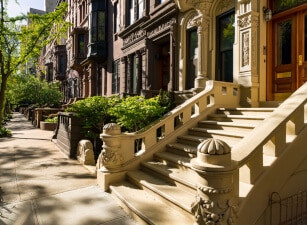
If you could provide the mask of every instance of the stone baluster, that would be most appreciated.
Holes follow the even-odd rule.
[[[197,147],[197,157],[191,161],[192,167],[198,174],[197,193],[196,199],[192,207],[195,217],[195,221],[194,225],[226,225],[236,224],[235,222],[237,217],[238,199],[238,193],[239,175],[237,166],[231,161],[231,149],[226,143],[220,140],[211,138],[204,141]]]

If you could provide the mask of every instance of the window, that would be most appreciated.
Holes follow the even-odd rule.
[[[53,81],[53,69],[52,65],[50,66],[48,66],[47,73],[47,78],[48,76],[47,80],[50,81],[48,82]]]
[[[131,25],[134,21],[134,0],[128,0],[128,6],[129,12],[128,25]]]
[[[128,11],[127,9],[128,14],[127,19],[127,25],[131,25],[133,23],[137,20],[141,18],[142,18],[144,10],[144,0],[128,0],[127,7]]]
[[[293,0],[289,1],[289,0],[288,1],[282,0],[275,0],[273,1],[274,7],[274,11],[275,13],[278,12],[286,10],[302,4],[306,3],[306,0]]]
[[[79,34],[78,37],[78,56],[81,58],[85,57],[85,47],[84,34]]]
[[[138,92],[138,63],[137,55],[133,55],[132,60],[132,65],[131,69],[132,67],[131,76],[131,83],[132,93],[136,93],[135,94]]]
[[[92,13],[92,42],[100,41],[104,41],[105,39],[105,12],[103,11],[97,11]]]
[[[97,81],[97,86],[96,84],[97,88],[97,95],[100,96],[102,95],[102,67],[100,67],[98,68]]]
[[[119,27],[120,19],[119,15],[120,17],[119,10],[119,3],[117,2],[115,3],[114,4],[114,33],[115,33],[119,32]]]
[[[113,66],[112,83],[112,94],[114,94],[119,93],[120,89],[120,60],[117,60],[113,62]]]
[[[59,55],[58,58],[58,73],[64,73],[66,69],[65,66],[65,56],[63,55]]]
[[[103,6],[103,2],[99,2],[93,1],[92,4],[93,4],[92,8],[90,24],[91,26],[90,25],[91,33],[90,31],[91,37],[91,42],[104,41],[105,41],[106,27],[106,9],[104,4]]]
[[[187,62],[186,69],[187,67],[186,76],[186,89],[190,89],[194,87],[194,81],[197,75],[198,69],[198,39],[197,28],[192,28],[187,31],[187,54],[188,52]]]
[[[235,14],[234,9],[230,11],[225,13],[217,17],[217,68],[216,66],[217,75],[216,79],[220,81],[232,82],[233,80],[233,51],[234,35],[235,29],[233,25],[234,23],[234,18]]]
[[[137,19],[140,19],[142,17],[144,9],[144,0],[139,0],[138,3],[138,12]]]

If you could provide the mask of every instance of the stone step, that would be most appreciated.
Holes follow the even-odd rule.
[[[166,204],[155,196],[141,189],[129,182],[121,182],[123,183],[115,184],[110,186],[110,190],[113,196],[117,199],[119,203],[135,220],[141,224],[159,225],[170,224],[182,225],[193,224],[194,222],[193,218],[190,215],[189,217],[179,212],[173,207]]]
[[[170,165],[169,165],[165,162],[153,161],[151,162],[143,162],[141,165],[141,169],[144,171],[159,177],[159,178],[175,184],[185,190],[190,191],[194,189],[196,189],[196,187],[198,176],[197,172],[193,170],[189,169],[189,167],[185,167],[185,169],[183,169],[178,166],[179,167],[174,167]]]
[[[220,139],[227,143],[230,146],[232,146],[238,143],[242,138],[240,137],[231,136],[217,135],[218,134],[207,137],[205,135],[201,136],[191,135],[182,135],[177,137],[178,144],[179,143],[187,145],[191,145],[195,147],[196,147],[203,141],[207,139],[212,137]]]
[[[238,139],[242,139],[244,136],[248,134],[248,132],[238,131],[234,132],[225,130],[209,129],[205,128],[195,127],[196,128],[191,128],[187,131],[189,131],[189,135],[202,136],[210,138],[213,138],[222,139],[226,137]]]
[[[164,151],[165,152],[160,152],[155,154],[155,160],[160,162],[165,163],[171,166],[179,168],[186,170],[186,169],[191,168],[191,163],[190,165],[191,158],[187,156],[184,156],[176,154],[170,152]]]
[[[233,122],[229,122],[217,121],[203,120],[205,121],[201,121],[198,123],[198,127],[203,128],[219,130],[223,130],[235,132],[237,131],[241,132],[249,132],[256,127],[252,124],[242,124]]]
[[[161,201],[168,205],[168,206],[175,207],[179,212],[192,219],[192,210],[191,206],[195,200],[196,193],[194,190],[190,192],[179,187],[175,183],[171,183],[164,180],[158,178],[152,174],[146,173],[143,171],[137,170],[139,171],[131,171],[127,173],[128,180],[132,182],[136,186],[141,189],[148,192],[153,195]]]
[[[210,120],[228,122],[235,122],[243,124],[251,124],[255,126],[257,125],[264,120],[267,116],[261,115],[251,115],[253,116],[245,115],[232,115],[220,114],[214,113],[216,114],[212,114],[208,115],[207,119]]]
[[[197,146],[193,146],[179,143],[173,143],[171,144],[167,144],[166,149],[167,152],[173,153],[179,155],[186,156],[191,158],[196,157],[197,151]]]
[[[269,114],[275,110],[275,108],[220,108],[216,110],[216,114],[234,115],[241,115],[252,116],[256,115],[259,116],[259,115],[267,117]]]

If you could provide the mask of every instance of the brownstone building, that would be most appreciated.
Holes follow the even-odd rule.
[[[59,43],[51,43],[42,53],[42,59],[45,69],[45,79],[49,81],[58,80],[62,83],[62,90],[65,96],[62,101],[66,102],[71,98],[79,97],[83,98],[98,95],[109,96],[115,94],[143,94],[151,96],[151,92],[157,92],[161,90],[173,91],[178,89],[178,82],[176,78],[176,46],[177,8],[174,2],[169,0],[159,1],[155,0],[145,1],[132,0],[128,1],[120,0],[116,1],[80,0],[66,0],[68,4],[68,13],[65,19],[72,24],[67,33],[67,38]],[[59,0],[58,4],[64,1]]]

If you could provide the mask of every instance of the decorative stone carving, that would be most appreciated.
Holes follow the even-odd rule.
[[[249,45],[250,41],[249,36],[249,32],[246,32],[242,33],[242,54],[241,52],[242,56],[242,67],[247,66],[249,65],[250,57],[249,58],[250,53],[250,49]]]
[[[239,19],[238,24],[241,30],[242,29],[247,28],[253,26],[253,27],[257,27],[258,26],[259,18],[259,13],[255,12],[250,12],[239,16]]]
[[[235,7],[234,2],[235,4],[235,1],[223,0],[219,3],[218,7],[217,12],[220,14],[229,10]]]
[[[120,137],[117,136],[121,134],[121,128],[118,124],[114,123],[110,123],[105,125],[103,129],[103,133],[101,136],[103,139],[103,143],[102,150],[98,158],[97,163],[97,168],[99,169],[108,170],[112,170],[120,168],[120,166],[123,160],[123,155],[119,152],[121,144],[120,143]]]
[[[93,147],[92,143],[88,140],[82,140],[78,142],[77,157],[78,161],[84,165],[95,165],[95,161]]]
[[[124,47],[125,46],[132,44],[142,38],[146,36],[146,31],[141,29],[142,30],[139,30],[131,34],[126,38],[124,38],[123,43]]]
[[[228,144],[221,140],[212,138],[209,138],[200,143],[197,148],[197,158],[191,160],[192,168],[198,172],[198,176],[197,193],[195,201],[192,206],[192,210],[195,216],[195,221],[194,225],[219,225],[226,224],[230,225],[235,223],[237,217],[238,205],[238,196],[236,196],[237,191],[235,186],[237,169],[231,162],[231,149]],[[214,174],[210,172],[214,170]]]
[[[147,32],[147,35],[149,38],[155,35],[156,35],[161,32],[167,29],[169,29],[177,22],[175,18],[172,18],[172,19],[164,23],[159,25],[159,26],[152,30]]]
[[[220,225],[224,224],[231,225],[235,223],[237,217],[238,205],[237,200],[231,199],[233,198],[223,200],[213,201],[207,198],[207,194],[202,191],[201,188],[197,188],[197,195],[196,200],[192,206],[192,210],[195,216],[195,223],[192,225]],[[213,212],[218,210],[218,213]]]
[[[203,170],[206,166],[208,164],[223,166],[228,166],[228,165],[231,161],[231,156],[230,154],[231,150],[228,144],[221,140],[212,138],[209,138],[200,143],[197,148],[197,156],[195,168],[197,168]]]

